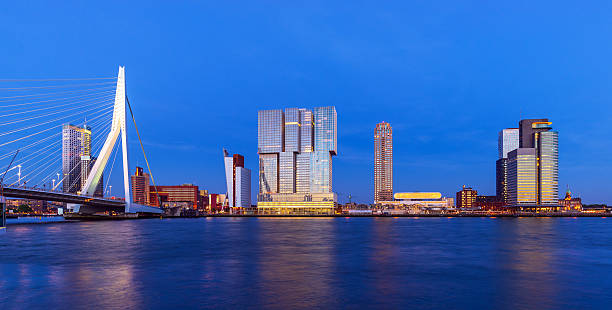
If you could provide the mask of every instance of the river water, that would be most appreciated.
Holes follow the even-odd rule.
[[[201,218],[197,219],[159,219],[20,225],[9,226],[6,233],[0,235],[0,309],[102,309],[264,308],[281,309],[310,308],[369,308],[392,309],[402,308],[503,309],[610,309],[612,305],[612,218]]]

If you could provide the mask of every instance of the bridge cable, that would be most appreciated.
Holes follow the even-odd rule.
[[[34,170],[30,173],[25,175],[22,179],[28,178],[25,184],[29,184],[33,179],[41,173],[47,170],[55,165],[55,162],[58,162],[62,160],[62,158],[60,155],[56,160],[52,160],[50,164],[46,165],[44,168],[40,169],[38,173],[37,173],[33,175],[31,174],[36,171],[35,168],[32,169]],[[37,163],[39,163],[43,160],[49,158],[49,156],[53,155],[57,153],[63,149],[61,148],[60,148],[54,152],[50,153],[48,156],[44,157],[28,167],[36,167]],[[49,178],[53,173],[52,174],[43,179],[39,182],[36,183],[37,185],[45,182],[45,180]],[[104,139],[98,139],[97,144],[98,143]],[[100,123],[100,121],[99,121],[95,123]],[[31,156],[33,154],[31,154],[27,156]],[[30,161],[31,159],[27,160]],[[95,148],[95,143],[94,145]]]
[[[0,124],[0,126],[3,126],[18,123],[35,119],[43,117],[47,117],[53,115],[70,111],[81,109],[84,107],[89,107],[93,106],[110,102],[113,99],[105,99],[105,101],[100,101],[81,106],[73,107],[75,108],[66,109],[59,111],[57,111],[30,117],[14,120],[3,123]],[[13,115],[27,113],[31,113],[29,111],[22,112],[13,114]],[[0,115],[0,118],[4,117],[9,115]],[[74,103],[69,103],[65,105],[74,105]],[[84,100],[80,102],[90,101],[88,100]],[[43,109],[49,109],[48,107]],[[100,98],[95,98],[96,100]],[[53,106],[49,108],[54,108]],[[38,110],[43,110],[42,108]],[[91,100],[95,99],[93,98]]]
[[[62,132],[61,131],[41,139],[28,145],[24,146],[20,148],[22,151],[28,149],[37,145],[49,139],[62,134]],[[90,119],[89,121],[91,121],[107,115],[113,112],[114,111],[110,110],[96,116]],[[9,156],[13,154],[12,151],[5,154],[1,155],[0,156],[0,160],[2,160],[9,157]]]
[[[4,88],[0,88],[0,91],[19,91],[33,89],[45,89],[66,88],[74,87],[87,86],[92,86],[105,85],[114,84],[117,82],[111,82],[98,83],[90,84],[72,84],[62,85],[40,86],[24,87]]]
[[[135,120],[131,106],[129,100],[127,96],[127,90],[125,98],[128,104],[129,109],[135,128],[139,141],[148,170],[152,180],[158,202],[158,205],[161,209],[161,202],[156,184],[154,180],[153,174],[152,174],[146,154],[143,145]]]
[[[108,181],[104,189],[103,190],[103,196],[104,198],[104,193],[106,193],[106,190],[110,184],[110,180],[114,166],[117,154],[119,152],[118,149],[120,147],[118,147],[120,143],[115,143],[115,145],[113,149],[114,154],[113,159],[113,161],[110,167],[110,170],[108,176]]]
[[[118,77],[99,77],[97,78],[59,78],[39,79],[0,79],[0,82],[18,82],[22,81],[26,82],[31,81],[70,81],[91,80],[100,80],[111,79],[115,79]]]
[[[0,97],[0,99],[7,99],[5,100],[0,100],[0,102],[6,102],[24,100],[28,97],[31,97],[31,99],[50,97],[59,94],[63,94],[83,92],[93,90],[100,90],[98,91],[107,90],[112,90],[116,88],[116,86],[110,85],[108,86],[100,87],[84,89],[71,90],[56,92],[45,93],[39,94],[32,94],[12,96],[8,96]],[[11,106],[17,106],[23,104],[16,104],[14,105],[8,105]]]
[[[7,167],[7,171],[5,171],[5,173],[0,179],[0,197],[4,197],[4,191],[3,193],[4,187],[4,182],[3,184],[4,178],[4,177],[6,174],[6,173],[12,164],[15,158],[19,152],[19,150],[17,150],[14,155],[13,158]]]
[[[46,103],[42,105],[53,104],[50,102],[56,101],[67,100],[65,99],[85,98],[102,94],[108,94],[112,95],[115,91],[113,89],[109,89],[103,91],[95,92],[74,96],[62,97],[58,97],[50,99],[36,101],[19,103],[17,104],[12,104],[0,106],[0,108],[8,108],[19,107],[41,103]],[[10,111],[22,109],[20,108],[9,110]],[[37,99],[36,97],[32,99]],[[23,98],[19,100],[24,100]],[[43,98],[38,98],[41,99]]]
[[[114,99],[110,98],[104,98],[92,98],[84,100],[77,102],[72,102],[57,106],[58,107],[70,105],[74,108],[68,108],[62,110],[49,112],[44,112],[47,114],[42,114],[36,115],[38,113],[31,113],[34,112],[56,108],[57,107],[50,107],[35,109],[28,111],[23,111],[4,115],[0,115],[0,118],[22,114],[34,114],[35,116],[18,119],[14,119],[0,124],[2,126],[23,122],[38,118],[51,116],[57,114],[71,111],[84,108],[85,107],[90,107],[102,104],[102,108],[106,104],[110,103]],[[87,104],[81,106],[77,105],[75,108],[75,104],[80,103],[86,102],[92,100],[99,100],[99,101]]]
[[[93,151],[93,149],[97,148],[99,149],[102,147],[101,142],[107,140],[105,139],[98,139],[98,140],[92,148],[92,152],[93,154],[98,153],[98,152]],[[81,181],[82,176],[76,178],[75,179],[72,183],[68,188],[72,188],[76,185],[77,181]],[[80,167],[82,163],[74,166],[69,173],[70,174],[72,173],[72,169],[73,171],[77,166]],[[80,188],[81,193],[82,192],[82,188]],[[100,137],[103,137],[101,134]],[[104,193],[101,194],[104,195]]]
[[[104,139],[97,139],[99,140],[95,141],[93,147],[92,145],[92,150],[98,149],[98,152],[100,148],[101,150],[102,145],[100,142],[106,140]],[[68,173],[69,174],[64,174],[64,177],[60,180],[58,180],[58,181],[53,189],[53,190],[59,186],[59,184],[63,182],[67,175],[71,174],[77,166],[76,164]],[[49,178],[54,175],[52,173],[40,181],[43,183]],[[99,135],[99,137],[104,137],[108,134],[109,130],[105,130],[103,135]],[[50,165],[43,169],[43,170],[47,170],[47,169],[52,166]],[[57,161],[62,160],[61,156],[56,162]],[[97,123],[100,124],[99,120]],[[110,120],[106,120],[107,122]],[[96,153],[95,151],[92,153]]]
[[[49,121],[35,125],[14,130],[9,132],[1,133],[0,132],[0,136],[2,136],[29,129],[50,123],[51,123],[58,120],[66,119],[66,118],[82,114],[84,112],[86,112],[97,109],[93,108],[88,110],[79,112],[77,113],[62,117]],[[19,141],[24,139],[47,131],[53,129],[53,127],[48,129],[40,131],[36,133],[26,136],[7,142],[0,144],[0,147],[5,145]],[[105,109],[110,109],[114,107],[111,106]]]

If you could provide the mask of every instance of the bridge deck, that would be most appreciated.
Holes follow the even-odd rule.
[[[105,210],[123,212],[126,204],[124,200],[117,200],[86,196],[69,193],[50,191],[19,187],[3,187],[4,196],[8,197],[28,199],[61,202],[80,205]],[[162,213],[161,209],[154,207],[146,206],[135,204],[130,204],[130,212],[149,213]]]

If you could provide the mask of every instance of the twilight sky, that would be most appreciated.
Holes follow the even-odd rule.
[[[288,3],[281,1],[102,1],[95,5],[89,1],[8,1],[0,9],[0,78],[96,77],[116,75],[118,65],[126,65],[127,89],[158,184],[194,183],[213,192],[225,192],[222,148],[245,155],[246,167],[252,169],[253,203],[257,192],[257,110],[293,107],[337,106],[339,155],[334,158],[334,188],[344,203],[349,192],[358,203],[373,201],[373,132],[376,122],[389,121],[394,129],[394,191],[439,191],[452,198],[464,183],[489,196],[495,193],[495,161],[497,157],[497,133],[502,128],[517,127],[519,118],[549,117],[560,136],[560,195],[568,186],[587,203],[612,203],[610,180],[612,151],[609,135],[612,130],[612,2],[606,1],[378,1],[309,1]],[[132,165],[143,164],[134,131],[130,132]],[[111,181],[120,188],[119,175]]]

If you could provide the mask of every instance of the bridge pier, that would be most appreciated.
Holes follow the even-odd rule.
[[[0,202],[2,214],[1,218],[0,227],[0,234],[5,232],[6,230],[6,212],[5,201],[5,197],[0,196]]]

